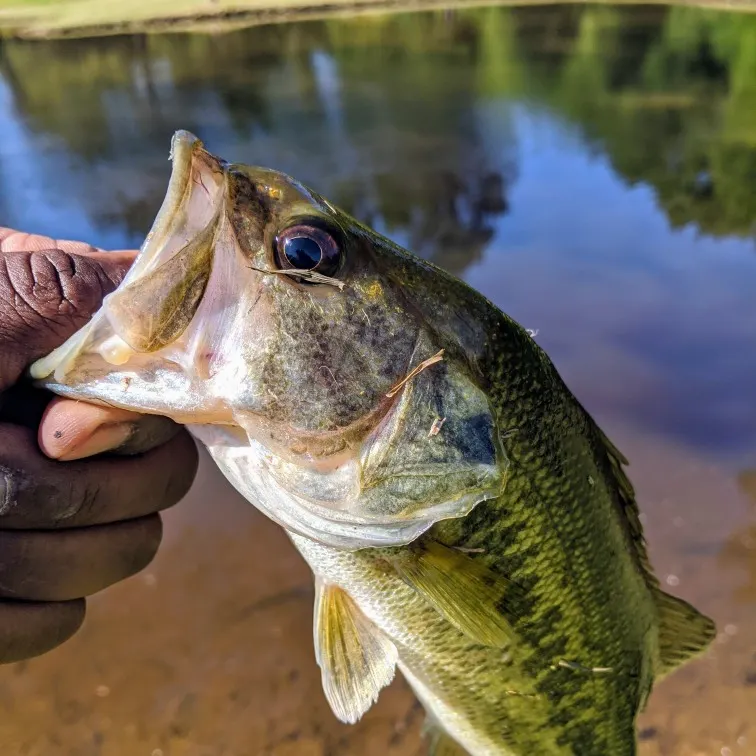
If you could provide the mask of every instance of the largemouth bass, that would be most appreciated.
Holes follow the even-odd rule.
[[[170,417],[188,426],[241,494],[285,529],[315,575],[314,645],[325,694],[337,718],[353,724],[368,710],[399,667],[428,713],[431,754],[480,756],[628,756],[636,753],[635,722],[656,681],[706,648],[716,633],[713,622],[687,603],[662,591],[649,563],[633,488],[624,471],[625,460],[563,383],[554,366],[525,330],[470,287],[370,230],[300,183],[276,171],[223,162],[186,131],[176,133],[172,146],[173,169],[166,199],[131,271],[86,327],[30,369],[35,380],[64,396]]]

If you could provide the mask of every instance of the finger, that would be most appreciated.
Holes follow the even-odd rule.
[[[97,252],[104,252],[105,250],[80,241],[68,240],[57,240],[45,235],[32,234],[5,227],[0,227],[0,251],[11,252],[25,252],[42,251],[48,249],[57,249],[74,254],[89,254]],[[117,252],[124,252],[133,256],[137,253],[133,250],[120,250]]]
[[[124,277],[134,258],[132,253],[93,252],[84,254],[74,254],[58,249],[45,249],[25,253],[0,251],[0,339],[3,343],[3,359],[0,368],[0,391],[16,382],[26,366],[33,360],[43,356],[59,345],[87,322],[100,306],[104,296],[113,291]]]
[[[180,426],[168,418],[156,415],[147,415],[55,397],[51,393],[22,382],[13,386],[0,396],[0,421],[39,430],[38,440],[43,452],[49,457],[63,461],[78,459],[106,452],[121,455],[132,455],[146,452],[170,440],[180,431]]]
[[[49,457],[63,461],[70,461],[110,451],[123,455],[131,455],[145,452],[167,442],[179,432],[181,427],[168,418],[155,415],[143,415],[125,410],[100,406],[57,397],[47,406],[39,427],[38,441],[41,449]]]
[[[162,524],[158,514],[113,524],[73,529],[63,532],[25,531],[0,531],[0,597],[18,600],[63,601],[89,596],[142,570],[154,557],[162,537]]]
[[[80,628],[85,616],[85,601],[80,599],[72,601],[44,603],[12,601],[0,601],[0,664],[12,663],[43,654],[64,643]]]
[[[108,457],[62,463],[49,459],[39,450],[33,430],[13,425],[0,425],[0,529],[56,529],[115,522],[162,510],[178,502],[188,491],[195,475],[198,462],[197,450],[189,434],[182,430],[170,441],[141,456],[120,458]]]

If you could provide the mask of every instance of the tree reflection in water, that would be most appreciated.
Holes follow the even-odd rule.
[[[1,75],[12,96],[13,108],[35,140],[36,150],[62,152],[76,166],[76,180],[65,185],[97,225],[118,226],[135,242],[148,227],[164,191],[165,145],[175,127],[197,131],[220,153],[290,171],[368,221],[384,227],[419,252],[457,273],[479,258],[494,232],[490,219],[505,214],[516,171],[516,147],[506,110],[502,110],[495,144],[480,133],[479,112],[497,99],[549,108],[578,127],[585,141],[606,154],[626,181],[650,185],[674,227],[691,224],[703,234],[751,236],[756,215],[756,133],[751,116],[756,109],[756,18],[694,9],[560,6],[528,8],[500,8],[250,28],[218,36],[195,34],[141,36],[39,43],[3,41]],[[50,192],[63,190],[52,178]]]

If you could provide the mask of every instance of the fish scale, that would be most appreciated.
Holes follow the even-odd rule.
[[[632,569],[632,558],[626,557],[630,568],[620,569],[622,555],[602,553],[595,544],[613,529],[610,522],[603,524],[598,505],[593,513],[579,493],[598,497],[604,484],[587,455],[579,452],[568,457],[546,429],[555,425],[570,433],[569,413],[580,427],[580,413],[556,407],[539,385],[528,397],[529,387],[509,374],[506,386],[514,385],[514,391],[493,393],[502,426],[520,429],[505,440],[505,450],[511,461],[503,497],[482,504],[462,521],[439,523],[433,535],[449,545],[483,549],[483,553],[474,556],[527,589],[529,604],[513,622],[521,641],[515,652],[533,678],[535,689],[549,700],[552,710],[545,721],[560,734],[565,746],[554,753],[597,754],[634,754],[634,739],[627,734],[632,731],[639,693],[628,697],[628,692],[645,684],[629,671],[622,640],[627,631],[627,617],[607,615],[606,607],[612,605],[612,595],[646,594],[646,613],[654,615],[653,603],[640,578]],[[561,660],[582,660],[583,665],[621,668],[623,673],[587,674],[560,667],[550,668]],[[522,752],[541,753],[543,734],[541,729],[535,741],[521,739]],[[534,353],[538,348],[532,342],[517,344],[517,354]],[[534,367],[521,359],[516,369],[526,372]],[[544,365],[535,353],[533,363],[536,370]],[[598,479],[594,486],[586,483],[591,472]],[[501,686],[517,687],[505,675]],[[508,413],[509,407],[527,409]]]
[[[588,510],[580,494],[598,497],[606,486],[586,446],[565,447],[544,429],[558,425],[564,432],[585,431],[586,421],[577,405],[568,401],[565,408],[557,407],[537,385],[534,393],[524,382],[514,381],[521,391],[495,398],[503,426],[521,429],[506,439],[505,451],[511,463],[503,497],[480,505],[463,520],[440,522],[429,535],[451,546],[483,550],[474,556],[527,589],[528,604],[513,620],[520,641],[512,651],[520,663],[503,669],[489,661],[499,653],[476,646],[476,651],[490,660],[478,662],[464,636],[437,618],[420,651],[408,652],[402,638],[396,636],[395,622],[411,632],[413,627],[428,627],[429,618],[422,611],[416,616],[407,610],[411,596],[390,604],[358,588],[358,583],[374,584],[370,566],[377,557],[328,555],[295,538],[295,543],[316,572],[344,587],[364,610],[399,646],[401,663],[417,678],[431,676],[438,696],[457,712],[467,712],[466,726],[515,749],[514,753],[602,755],[635,753],[634,719],[644,681],[628,662],[622,638],[631,649],[638,643],[627,637],[628,619],[623,611],[607,616],[605,609],[613,592],[626,596],[629,590],[645,601],[646,613],[655,614],[650,596],[627,551],[605,555],[596,549],[595,539],[613,531],[615,541],[624,534],[612,521],[613,508]],[[583,673],[555,666],[562,660],[591,658],[598,653],[601,667],[617,666],[612,674]],[[532,342],[518,345],[518,354],[538,350]],[[333,559],[353,561],[348,567],[332,570]],[[380,596],[405,588],[398,584],[381,588]],[[475,687],[488,691],[488,696],[470,696]],[[399,612],[393,623],[384,619],[393,611]],[[511,417],[504,407],[521,408]],[[545,365],[535,354],[534,364],[542,369]],[[500,750],[482,750],[475,753],[505,753]]]

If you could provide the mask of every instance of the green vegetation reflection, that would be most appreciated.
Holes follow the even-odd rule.
[[[700,234],[752,236],[756,204],[756,16],[679,7],[552,6],[484,9],[326,21],[246,29],[221,36],[173,35],[33,43],[6,40],[0,43],[0,71],[12,94],[14,106],[32,131],[59,137],[74,156],[90,163],[128,151],[130,138],[162,145],[176,125],[170,108],[212,92],[213,102],[194,111],[196,123],[182,109],[180,126],[203,133],[222,119],[241,135],[274,134],[281,140],[307,140],[307,129],[295,130],[289,115],[296,110],[325,123],[334,117],[318,78],[316,55],[325,53],[336,67],[342,96],[338,123],[328,126],[356,152],[353,171],[341,164],[333,173],[332,197],[369,222],[379,216],[387,230],[406,234],[409,243],[458,273],[480,254],[492,232],[491,219],[508,211],[507,192],[516,178],[516,143],[504,116],[500,138],[505,154],[494,160],[486,155],[471,116],[476,107],[498,100],[546,108],[577,129],[587,143],[605,155],[627,183],[649,185],[673,227],[693,226]],[[155,208],[153,199],[133,209],[133,226],[145,229]],[[114,128],[113,108],[130,113],[132,131]]]

